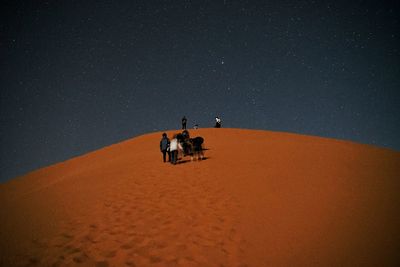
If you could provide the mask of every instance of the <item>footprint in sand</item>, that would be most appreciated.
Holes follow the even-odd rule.
[[[95,266],[98,267],[108,267],[109,265],[110,264],[106,261],[99,261],[95,263]]]
[[[90,258],[88,256],[86,253],[82,252],[77,255],[73,257],[73,261],[77,263],[83,263]]]
[[[129,240],[129,242],[122,245],[121,246],[122,249],[128,250],[134,247],[135,243],[132,239],[130,242]]]
[[[129,260],[125,262],[126,265],[132,267],[136,267],[136,264],[132,261]]]
[[[81,249],[73,246],[71,245],[67,245],[67,246],[63,248],[65,249],[63,249],[65,253],[69,255],[72,254],[80,253],[81,251]]]
[[[107,258],[112,258],[116,256],[117,252],[116,250],[111,250],[113,251],[105,251],[101,253],[101,255]]]
[[[74,236],[68,233],[64,233],[62,234],[61,235],[61,236],[67,239],[69,239],[69,240],[74,238]]]
[[[81,240],[82,244],[86,244],[87,243],[91,244],[95,244],[100,242],[100,240],[97,236],[97,235],[93,233],[89,233],[89,234],[84,235],[82,239]]]
[[[159,263],[163,261],[161,257],[153,255],[152,254],[149,258],[149,259],[152,264]]]

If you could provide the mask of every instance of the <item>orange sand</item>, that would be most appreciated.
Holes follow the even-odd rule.
[[[192,136],[202,135],[205,139],[207,160],[196,162],[186,162],[174,166],[163,162],[158,147],[161,133],[148,134],[42,169],[0,185],[0,266],[185,266],[399,266],[400,224],[400,153],[385,149],[329,139],[274,132],[231,129],[199,129],[190,131]]]

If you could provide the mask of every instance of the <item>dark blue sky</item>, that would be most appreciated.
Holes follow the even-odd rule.
[[[399,1],[223,1],[10,1],[1,3],[0,45],[1,105],[0,115],[1,159],[0,182],[34,169],[67,159],[140,134],[159,130],[179,128],[181,116],[186,115],[190,127],[197,123],[202,127],[212,127],[216,115],[222,117],[223,127],[249,128],[291,132],[343,139],[400,150],[400,128]]]

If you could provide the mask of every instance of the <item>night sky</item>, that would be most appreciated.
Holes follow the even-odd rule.
[[[290,132],[336,138],[400,150],[400,104],[399,1],[289,1],[285,0],[263,1],[216,0],[202,1],[26,1],[1,1],[0,52],[1,127],[0,182],[33,170],[145,133],[170,129],[178,129],[183,115],[188,118],[188,126],[213,127],[216,115],[221,117],[223,127],[259,129]]]

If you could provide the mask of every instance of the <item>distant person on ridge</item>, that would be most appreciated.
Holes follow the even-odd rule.
[[[182,118],[182,129],[186,130],[184,129],[186,129],[187,120],[185,116]]]
[[[168,138],[166,133],[163,133],[162,136],[162,138],[160,142],[160,151],[162,152],[163,156],[163,162],[166,162],[166,154],[168,154],[168,162],[172,161],[171,160],[171,157],[169,149],[170,144],[170,140]]]
[[[171,164],[176,164],[178,155],[178,149],[182,150],[182,146],[181,145],[178,141],[176,133],[173,137],[173,138],[170,143],[171,162]]]
[[[215,118],[216,121],[215,128],[221,128],[221,119],[218,117]]]

